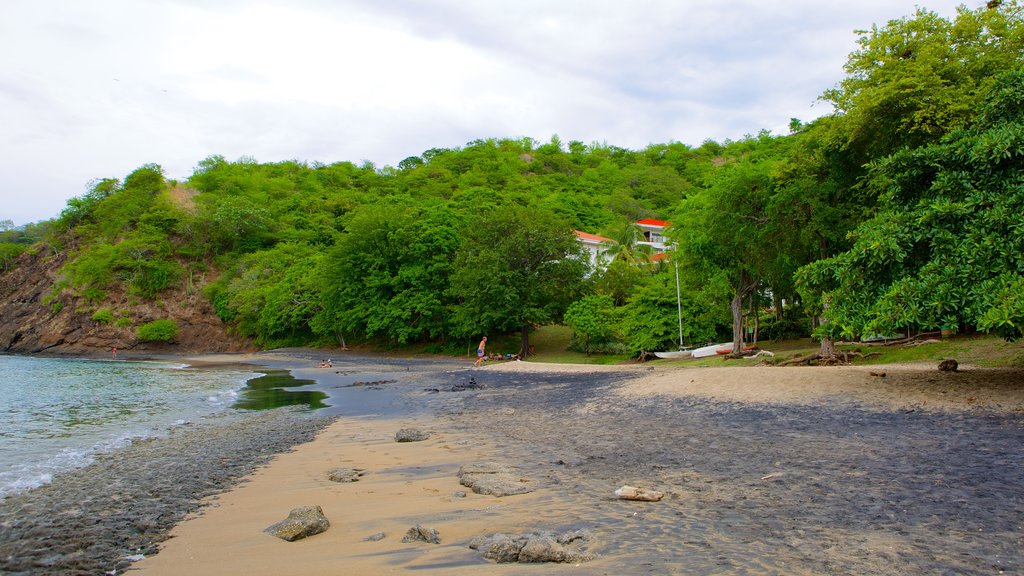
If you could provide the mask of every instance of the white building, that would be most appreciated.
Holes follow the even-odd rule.
[[[597,235],[575,230],[574,232],[577,238],[587,250],[592,269],[597,270],[603,268],[607,263],[605,252],[606,243],[613,242],[613,240]]]
[[[650,246],[656,253],[662,253],[666,251],[664,231],[670,224],[669,222],[655,219],[643,219],[636,222],[636,224],[642,231],[644,237],[643,241],[638,242],[638,244]]]

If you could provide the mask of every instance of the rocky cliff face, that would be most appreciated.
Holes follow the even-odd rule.
[[[67,290],[51,300],[46,300],[59,278],[59,271],[66,259],[66,254],[55,255],[41,250],[22,254],[9,272],[0,272],[0,352],[17,354],[90,355],[109,354],[112,347],[132,353],[171,354],[250,351],[254,348],[249,341],[231,335],[199,291],[179,287],[162,292],[156,301],[145,301],[121,292],[111,291],[106,301],[99,305],[91,303]],[[173,343],[141,343],[136,336],[136,328],[140,325],[158,319],[172,319],[179,325],[179,334]],[[116,316],[130,319],[129,325],[119,327],[112,323],[101,323],[91,319],[97,307],[109,308]]]

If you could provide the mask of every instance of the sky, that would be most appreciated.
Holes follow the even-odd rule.
[[[543,144],[552,137],[638,149],[654,143],[736,140],[764,129],[785,135],[791,118],[808,121],[833,111],[817,97],[843,79],[846,59],[856,47],[857,31],[913,14],[918,5],[952,20],[960,3],[974,10],[985,0],[860,0],[854,3],[813,0],[630,0],[289,0],[5,0],[0,27],[0,218],[18,225],[53,218],[97,178],[122,178],[143,164],[160,164],[168,178],[185,180],[202,159],[216,154],[234,160],[373,163],[382,168],[432,148],[456,148],[478,139],[530,137]]]

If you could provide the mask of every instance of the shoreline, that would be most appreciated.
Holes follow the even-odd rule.
[[[1019,447],[1024,440],[1024,383],[1018,370],[965,369],[949,375],[921,366],[829,368],[699,368],[557,365],[509,361],[474,370],[456,368],[435,374],[437,381],[480,381],[482,390],[429,392],[422,378],[401,391],[426,410],[365,418],[343,417],[291,452],[279,455],[235,487],[206,501],[202,513],[177,525],[159,552],[131,565],[144,574],[333,574],[341,571],[384,573],[414,569],[446,574],[522,574],[523,567],[490,564],[466,545],[474,537],[500,531],[556,530],[582,527],[595,533],[590,563],[530,566],[529,572],[595,574],[621,571],[636,562],[642,550],[657,573],[673,572],[688,564],[696,570],[817,573],[839,566],[838,572],[975,571],[986,562],[1012,569],[1024,567],[1017,527],[1022,509]],[[474,494],[458,483],[459,466],[484,460],[511,465],[538,490],[530,494],[500,498]],[[264,528],[284,518],[293,507],[320,504],[332,525],[326,533],[290,544],[263,533]],[[988,494],[957,495],[967,510],[947,510],[948,486],[887,486],[887,477],[913,483],[936,474],[966,484],[985,482]],[[667,502],[647,506],[613,500],[610,494],[622,482],[668,491]],[[928,520],[866,515],[858,510],[885,510],[915,498]],[[992,480],[984,461],[968,470],[951,469],[992,453],[1001,442],[1010,442],[1009,452],[992,455],[1009,472]],[[401,543],[405,530],[417,524],[440,530],[441,545]],[[426,442],[394,443],[396,430],[413,425],[434,433]],[[358,482],[337,485],[325,478],[337,466],[365,469]],[[292,364],[293,375],[327,384],[338,375]],[[984,526],[984,536],[955,536],[953,512],[960,521]],[[770,528],[785,519],[803,526],[800,537]],[[842,470],[858,470],[882,483],[874,489]],[[893,463],[889,454],[912,446],[914,457]],[[731,504],[743,499],[757,503],[737,517]],[[879,530],[900,536],[881,541],[871,535]],[[845,520],[841,527],[826,528],[836,513]],[[944,445],[950,435],[968,445]],[[381,531],[383,540],[363,541]]]

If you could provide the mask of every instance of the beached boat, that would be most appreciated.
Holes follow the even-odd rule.
[[[720,344],[715,344],[706,346],[692,350],[691,354],[693,358],[697,358],[713,356],[719,354],[719,350],[723,350],[727,353],[732,350],[732,343],[724,343]]]
[[[659,358],[666,359],[685,359],[691,357],[692,351],[690,350],[682,350],[678,351],[674,351],[654,352],[652,353]]]

